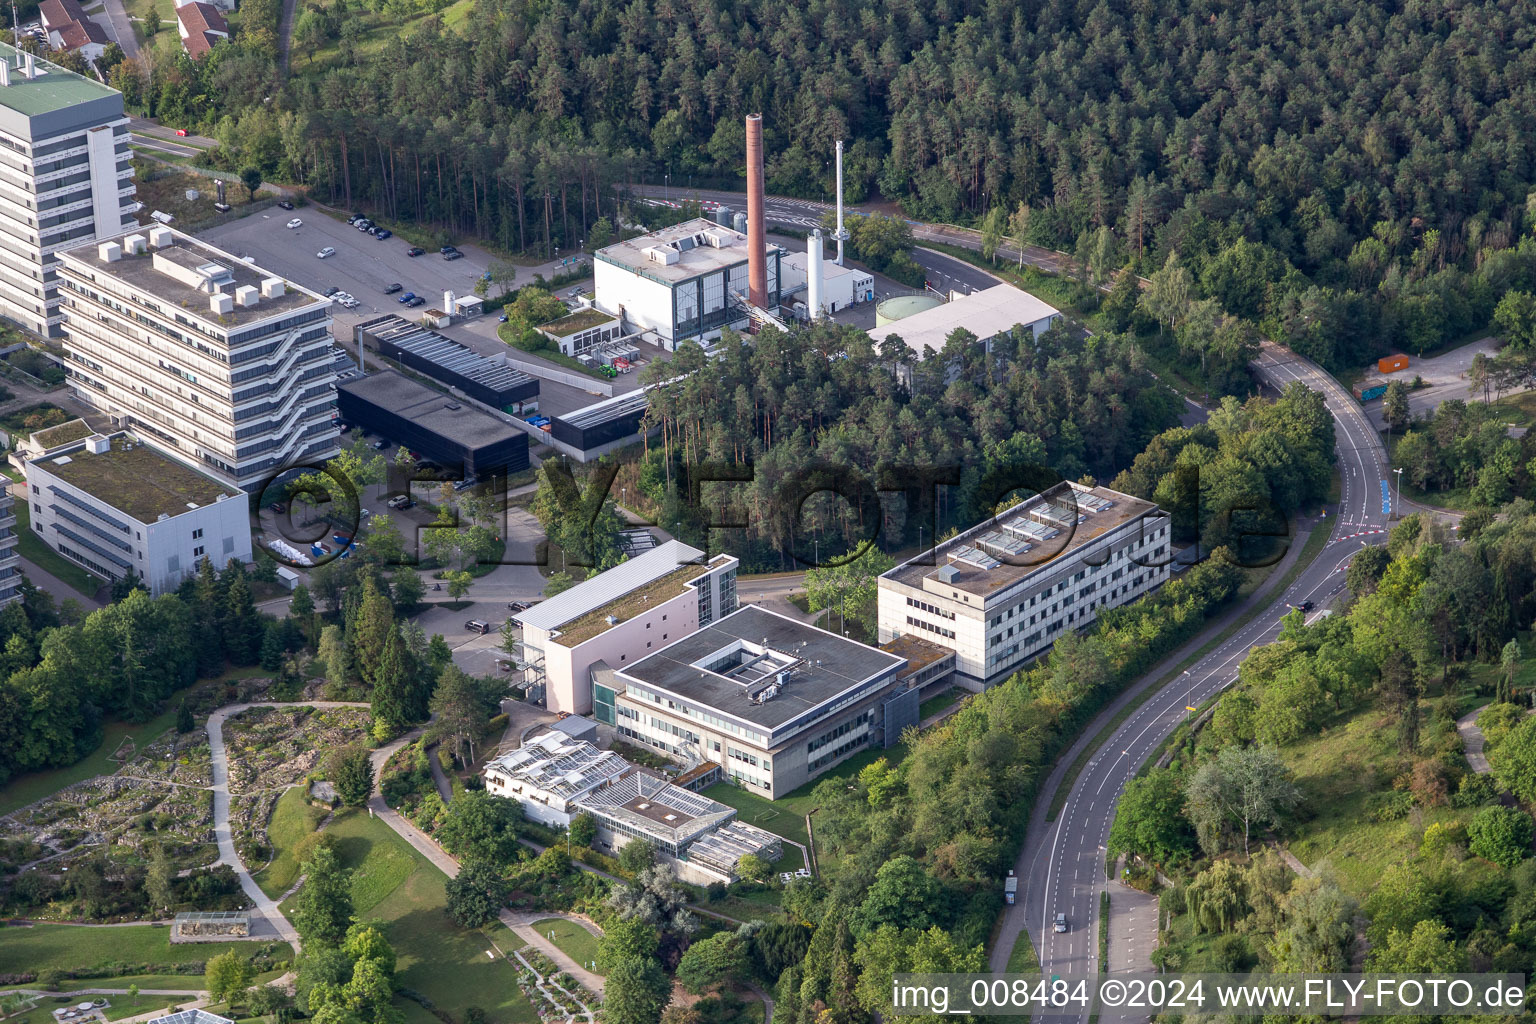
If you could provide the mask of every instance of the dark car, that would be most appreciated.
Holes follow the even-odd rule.
[[[463,258],[464,254],[459,251],[455,250],[449,253],[448,253],[443,256],[444,260],[449,261],[457,260]]]
[[[413,292],[407,292],[404,294],[397,300],[402,304],[408,303],[416,297]]]
[[[355,225],[358,221],[363,219],[363,215],[355,213],[349,216],[347,224],[351,225]]]
[[[282,209],[291,211],[295,209],[295,205],[291,201],[285,200],[280,200],[276,205]]]
[[[341,290],[336,286],[330,286],[323,291],[323,296],[328,298],[333,296]]]
[[[280,502],[275,502],[268,506],[268,510],[276,514],[283,514],[286,510],[286,506]]]
[[[392,233],[389,229],[381,228],[375,232],[377,238],[383,240],[392,237]]]
[[[425,250],[419,247],[411,246],[406,253],[408,257],[417,257],[425,254]]]
[[[387,295],[397,293],[401,291],[403,287],[400,283],[392,283],[383,288],[383,293]]]
[[[372,444],[373,449],[381,451],[386,450],[391,446],[391,442],[385,439],[380,439]]]
[[[446,255],[457,250],[455,246],[451,245],[445,245],[439,249],[440,254]]]
[[[407,308],[415,308],[425,304],[426,300],[420,296],[416,296],[406,303]]]
[[[498,322],[505,323],[509,321],[509,317],[507,313],[502,313],[498,318]]]
[[[1308,600],[1301,603],[1300,608],[1305,612],[1310,612],[1315,606],[1313,601]]]

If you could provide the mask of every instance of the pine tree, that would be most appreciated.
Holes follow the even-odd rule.
[[[195,722],[191,710],[184,699],[178,704],[176,726],[177,732],[185,734],[192,731],[195,727]]]
[[[388,636],[395,632],[393,608],[387,595],[382,592],[371,576],[365,576],[361,587],[362,595],[354,615],[349,619],[348,638],[358,671],[365,682],[376,683],[380,659]]]
[[[227,653],[231,661],[239,665],[250,665],[257,661],[263,634],[261,618],[256,609],[245,574],[237,562],[232,562],[229,572],[232,576],[228,584],[225,597],[223,629]]]
[[[343,691],[352,681],[352,665],[350,653],[340,626],[324,626],[319,642],[317,657],[325,664],[328,689],[335,691]]]
[[[197,639],[195,646],[198,676],[206,678],[217,675],[223,670],[226,656],[225,640],[220,619],[220,610],[224,605],[224,590],[209,559],[205,557],[198,563],[196,575],[191,585],[191,600],[188,605],[192,608]]]
[[[376,739],[381,732],[388,736],[398,735],[413,718],[411,709],[413,682],[408,654],[397,630],[392,630],[385,642],[378,666],[372,697],[372,713],[375,723]]]
[[[276,672],[281,666],[284,654],[283,631],[281,625],[274,621],[266,624],[260,648],[259,661],[261,668],[269,672]]]
[[[312,596],[307,586],[301,583],[295,586],[289,605],[289,613],[292,620],[298,623],[303,632],[305,642],[312,647],[317,641],[314,619],[315,607]]]

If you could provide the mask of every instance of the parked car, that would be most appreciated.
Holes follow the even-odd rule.
[[[182,137],[188,137],[188,131],[185,129],[176,129],[175,136]]]
[[[491,627],[489,623],[483,620],[467,620],[464,627],[468,631],[483,635],[491,631]]]
[[[412,246],[407,251],[407,256],[414,258],[425,254],[425,250],[423,248]]]
[[[401,291],[403,287],[400,283],[391,283],[384,288],[383,293],[387,295],[397,293]]]
[[[295,209],[295,205],[291,201],[285,200],[279,200],[276,205],[281,209],[291,211]]]
[[[461,252],[456,250],[444,255],[444,260],[449,261],[457,260],[463,258],[464,254]]]
[[[302,226],[302,220],[296,217],[287,222],[286,227],[290,229],[295,229]]]
[[[381,240],[387,239],[392,237],[392,230],[380,228],[376,232],[376,237]]]
[[[415,308],[424,305],[426,301],[423,297],[417,296],[411,299],[406,305],[409,308]]]
[[[334,255],[336,252],[335,248],[327,246],[318,251],[316,255],[319,259],[324,259]]]
[[[386,450],[392,445],[387,439],[380,439],[372,444],[373,449],[381,451]]]
[[[464,490],[475,485],[478,481],[471,477],[460,480],[453,484],[453,490],[458,491]]]
[[[507,313],[503,313],[499,315],[498,320],[499,323],[505,323],[509,321],[509,317]]]
[[[445,245],[439,249],[440,254],[446,255],[449,253],[457,251],[456,247],[452,245]]]
[[[400,510],[407,509],[412,507],[417,503],[407,495],[397,495],[391,498],[387,503],[391,509]]]
[[[341,291],[337,286],[330,286],[323,291],[323,296],[329,298],[330,298],[336,295]]]
[[[283,514],[286,510],[286,505],[280,502],[274,502],[269,505],[268,509],[275,514]]]
[[[361,214],[354,213],[349,216],[348,221],[349,226],[354,225],[360,220],[363,219]]]
[[[414,293],[407,291],[396,300],[402,304],[406,304],[416,297]]]

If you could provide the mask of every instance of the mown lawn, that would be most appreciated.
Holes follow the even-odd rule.
[[[595,960],[597,955],[598,940],[580,924],[561,918],[550,918],[535,922],[531,927],[554,943],[559,949],[580,964],[586,965]]]
[[[94,597],[102,582],[48,546],[30,527],[30,507],[24,499],[15,502],[14,509],[17,519],[18,553],[24,559],[63,582],[86,597]]]
[[[162,964],[204,961],[232,948],[245,956],[256,952],[262,944],[247,942],[170,944],[170,928],[152,926],[88,927],[53,924],[38,924],[28,927],[0,927],[0,974],[35,972],[48,969],[73,970],[94,968],[114,963]],[[167,987],[202,988],[201,975],[182,978],[187,983]]]
[[[253,876],[256,882],[268,896],[275,898],[283,894],[299,877],[300,865],[293,851],[304,838],[313,833],[324,816],[324,811],[309,804],[305,798],[307,787],[300,785],[291,788],[281,796],[274,807],[268,826],[268,836],[274,851],[274,857],[267,867]]]
[[[516,986],[514,966],[496,956],[486,931],[461,929],[446,916],[446,876],[384,823],[362,811],[346,811],[323,830],[333,836],[341,863],[354,870],[353,887],[354,910],[359,918],[380,923],[397,954],[397,985],[422,993],[441,1008],[459,1017],[472,1005],[485,1010],[491,1024],[536,1024],[538,1017]],[[397,1000],[411,1022],[433,1019],[426,1011],[415,1013],[405,1001]],[[286,913],[294,906],[292,897],[282,905]],[[506,943],[498,941],[503,952],[511,952]]]

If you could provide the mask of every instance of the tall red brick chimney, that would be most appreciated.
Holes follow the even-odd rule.
[[[748,226],[747,230],[749,255],[748,282],[750,303],[759,308],[767,308],[766,248],[764,198],[764,168],[761,114],[747,115],[745,123],[746,141],[747,210]]]

